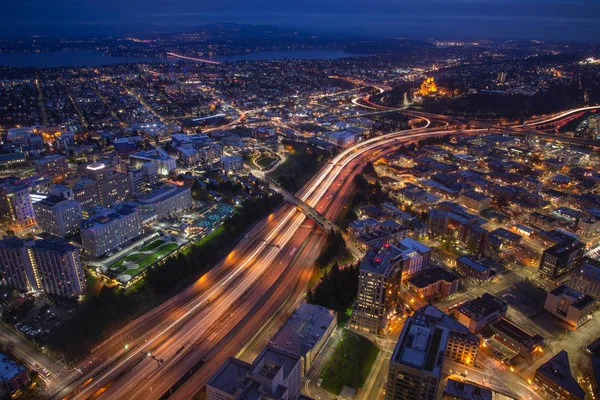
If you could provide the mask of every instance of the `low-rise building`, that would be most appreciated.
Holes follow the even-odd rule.
[[[579,291],[562,284],[550,291],[547,296],[544,307],[549,312],[575,327],[587,321],[594,309],[596,299]]]
[[[4,355],[0,353],[0,385],[4,386],[6,390],[9,394],[13,393],[30,383],[30,378],[27,369]]]
[[[462,256],[456,259],[456,270],[463,276],[467,278],[476,280],[483,281],[487,280],[491,278],[493,274],[493,269],[483,264],[472,257],[468,256]]]
[[[572,375],[567,352],[563,350],[555,355],[554,357],[537,369],[534,378],[534,383],[545,398],[556,400],[583,400],[585,397],[585,392],[579,385],[576,379]]]
[[[543,346],[544,338],[537,334],[534,335],[520,328],[505,318],[502,318],[491,326],[495,339],[499,341],[504,345],[514,350],[524,357],[528,357]]]
[[[462,324],[467,327],[470,331],[475,333],[480,331],[506,314],[508,308],[506,303],[502,300],[488,293],[484,293],[482,296],[465,302],[454,310],[455,318]]]
[[[229,358],[207,382],[206,387],[208,400],[226,400],[269,399],[294,400],[298,399],[301,393],[301,365],[300,356],[291,354],[268,345],[251,364],[242,361],[234,358]]]
[[[491,204],[491,197],[475,191],[468,191],[460,194],[459,200],[461,205],[466,207],[479,213],[484,210],[490,208]]]
[[[460,282],[458,277],[442,268],[429,268],[421,271],[408,279],[407,284],[408,288],[415,292],[417,296],[428,300],[434,298],[447,298],[458,292]]]
[[[452,379],[448,379],[442,398],[445,400],[493,400],[493,390],[479,386],[469,382],[460,381]]]
[[[555,228],[559,220],[556,218],[545,215],[538,212],[534,212],[529,215],[529,223],[534,226],[535,226],[544,230],[551,230]]]
[[[301,367],[302,375],[305,376],[319,353],[335,328],[337,324],[337,316],[334,312],[323,307],[306,303],[302,303],[294,312],[283,326],[279,330],[275,335],[270,342],[272,346],[301,357]]]

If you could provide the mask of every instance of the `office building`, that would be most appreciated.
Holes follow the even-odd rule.
[[[390,360],[386,391],[386,400],[405,400],[409,399],[436,400],[442,379],[442,371],[445,358],[445,350],[449,339],[450,331],[447,327],[437,324],[435,320],[428,319],[426,315],[416,313],[407,319]]]
[[[584,262],[583,265],[572,272],[568,285],[570,287],[597,299],[600,299],[600,266],[588,262]]]
[[[31,382],[27,369],[6,356],[0,353],[0,387],[5,390],[5,393],[12,394]],[[10,399],[10,396],[6,397]],[[0,393],[2,393],[1,388]]]
[[[506,314],[508,308],[506,303],[502,300],[488,293],[484,293],[482,296],[462,303],[458,308],[454,310],[454,315],[458,322],[467,327],[470,331],[475,333],[480,331]]]
[[[553,400],[583,400],[585,397],[585,393],[572,375],[567,352],[563,350],[555,355],[555,356],[536,370],[534,379],[534,383],[544,397]]]
[[[80,203],[76,201],[57,196],[51,195],[43,199],[33,203],[36,221],[38,225],[43,231],[59,237],[63,237],[73,235],[79,232],[80,224],[82,220],[82,211]]]
[[[441,268],[429,268],[421,271],[408,279],[407,284],[408,288],[414,292],[419,297],[428,300],[434,298],[444,299],[449,297],[458,292],[460,282],[458,276]]]
[[[206,383],[207,400],[231,400],[270,399],[295,400],[299,398],[301,393],[301,364],[299,356],[290,354],[284,351],[268,345],[251,364],[230,357]]]
[[[139,198],[138,202],[140,206],[140,212],[143,214],[154,214],[158,220],[174,216],[192,207],[192,202],[191,189],[184,186],[166,185],[158,189],[153,190],[144,196]]]
[[[139,168],[148,162],[154,163],[157,167],[158,174],[164,176],[168,176],[172,171],[176,169],[176,160],[167,154],[165,150],[161,149],[156,150],[140,151],[130,155],[129,158],[130,164],[135,168]]]
[[[87,175],[73,185],[73,191],[75,199],[83,206],[93,207],[94,206],[109,206],[116,203],[124,201],[130,192],[130,184],[128,176],[126,174],[115,172],[106,167],[104,163],[95,163],[87,166],[83,172]]]
[[[275,335],[270,342],[272,346],[301,357],[301,370],[303,376],[307,375],[309,369],[326,342],[337,325],[337,318],[336,313],[323,307],[306,303],[302,303],[294,312],[286,322]]]
[[[539,266],[539,273],[544,276],[550,279],[556,279],[581,266],[581,262],[586,248],[585,243],[578,241],[563,241],[545,250],[542,255]]]
[[[6,178],[0,185],[0,216],[10,227],[20,229],[29,227],[35,225],[35,215],[30,194],[31,190],[29,186],[19,183],[16,178]]]
[[[402,274],[403,252],[396,246],[386,244],[378,251],[369,251],[362,260],[359,269],[359,282],[357,296],[350,323],[353,328],[374,333],[378,333],[385,328],[389,317],[399,303],[399,290]]]
[[[53,183],[60,182],[64,180],[70,172],[66,156],[54,154],[52,155],[48,155],[40,159],[35,161],[35,169],[37,174],[43,176],[50,178]]]
[[[68,297],[77,297],[82,294],[86,286],[84,274],[79,255],[79,249],[62,240],[23,240],[14,237],[0,240],[0,262],[2,266],[2,280],[4,284],[25,291],[33,291],[37,290],[56,295]]]
[[[81,236],[83,247],[87,253],[94,257],[99,257],[127,243],[133,239],[141,235],[143,231],[143,227],[138,206],[130,203],[123,203],[110,208],[98,207],[92,210],[92,215],[81,223]]]
[[[544,306],[546,310],[568,323],[572,326],[576,327],[585,322],[590,318],[595,306],[596,299],[579,291],[562,284],[550,291],[547,296]]]

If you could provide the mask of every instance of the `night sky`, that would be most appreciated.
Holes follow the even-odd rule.
[[[169,31],[186,31],[198,26],[215,22],[229,22],[273,25],[319,33],[400,36],[419,38],[468,39],[529,39],[583,41],[600,41],[600,0],[326,0],[101,0],[4,0],[1,8],[0,19],[3,28],[0,35],[7,36],[38,34],[75,35],[136,33],[156,30]]]

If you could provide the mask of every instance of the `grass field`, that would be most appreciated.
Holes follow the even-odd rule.
[[[331,393],[338,395],[344,386],[348,386],[357,389],[363,386],[365,381],[369,374],[371,367],[380,350],[373,343],[361,336],[355,334],[347,330],[344,330],[342,339],[327,362],[321,375],[322,381],[321,387]]]
[[[158,239],[148,244],[139,250],[139,252],[142,252],[154,250],[154,249],[159,247],[163,244],[165,243],[162,239]]]

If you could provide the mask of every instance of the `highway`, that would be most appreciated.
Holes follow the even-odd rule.
[[[84,399],[94,395],[100,398],[118,398],[131,397],[132,387],[144,398],[157,398],[186,372],[189,365],[194,365],[205,356],[211,348],[218,344],[223,335],[210,330],[213,326],[223,323],[223,318],[234,326],[257,304],[261,297],[288,267],[295,248],[289,249],[288,243],[302,232],[308,237],[310,230],[301,227],[306,224],[304,213],[291,206],[284,206],[273,216],[257,225],[232,252],[229,256],[192,286],[172,299],[131,323],[103,344],[82,363],[85,368],[81,373],[73,373],[68,383],[54,398]],[[344,182],[339,176],[350,176],[354,167],[360,164],[370,154],[408,142],[439,135],[464,133],[418,129],[398,132],[368,140],[342,152],[329,163],[298,193],[297,197],[321,213],[326,213],[331,206],[331,213],[340,209],[347,196],[332,196]],[[149,353],[163,362],[159,364],[155,359],[144,355]],[[342,193],[349,193],[350,179]]]

